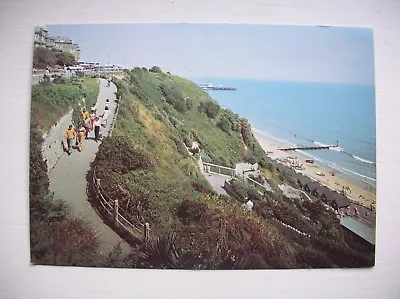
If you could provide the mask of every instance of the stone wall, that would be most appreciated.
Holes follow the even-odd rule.
[[[72,114],[73,110],[65,115],[54,125],[51,128],[43,137],[44,139],[42,147],[42,152],[44,160],[47,162],[48,172],[54,167],[63,152],[63,141],[66,146],[66,141],[62,138],[64,138],[64,134],[68,127],[72,122]]]

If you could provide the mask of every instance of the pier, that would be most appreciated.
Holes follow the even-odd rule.
[[[328,145],[326,146],[304,146],[294,147],[284,148],[280,148],[278,149],[284,151],[299,150],[312,150],[327,149],[334,148],[338,146],[332,146]]]
[[[206,84],[201,84],[198,86],[204,90],[236,90],[236,88],[234,87],[223,86],[221,85],[216,86],[210,83]]]

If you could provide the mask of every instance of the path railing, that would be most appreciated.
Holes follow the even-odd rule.
[[[109,135],[111,138],[113,130],[115,125],[119,110],[120,103],[121,99],[121,96],[120,96],[117,103],[115,112],[113,117],[112,122],[108,136]]]
[[[247,183],[248,183],[254,187],[255,187],[257,191],[259,191],[263,193],[263,192],[268,191],[267,187],[260,183],[249,177],[246,177],[246,179]]]
[[[235,177],[235,169],[228,167],[223,166],[205,162],[202,162],[203,166],[204,164],[205,170],[206,172],[229,176],[231,177]]]
[[[213,173],[221,175],[224,175],[244,181],[253,186],[259,191],[262,193],[266,192],[264,191],[269,191],[267,187],[260,183],[254,180],[249,177],[243,177],[236,175],[235,169],[232,168],[219,165],[201,161],[200,162],[203,166],[205,171],[209,173]]]
[[[103,208],[104,215],[107,219],[113,223],[114,227],[122,229],[129,234],[135,238],[139,239],[146,243],[149,239],[150,228],[148,223],[143,224],[139,223],[132,224],[128,219],[128,213],[123,210],[119,205],[118,200],[114,200],[109,197],[104,191],[101,185],[100,179],[96,175],[96,166],[93,169],[93,189],[97,200]]]

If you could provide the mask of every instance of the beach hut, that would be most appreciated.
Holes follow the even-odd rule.
[[[313,193],[314,189],[323,186],[318,182],[310,182],[306,184],[305,183],[304,190],[307,192],[311,194]]]
[[[338,209],[346,207],[350,206],[351,203],[349,199],[345,196],[341,194],[337,193],[334,196],[333,200],[332,200],[328,203],[336,210],[340,210]]]
[[[296,182],[298,186],[302,189],[304,189],[304,188],[307,183],[311,183],[313,181],[310,178],[305,176],[301,174],[296,174]]]
[[[282,164],[277,164],[276,167],[276,171],[277,169],[278,173],[281,173],[282,174],[287,172],[288,168],[288,167]]]
[[[312,194],[317,197],[321,199],[326,203],[326,194],[328,194],[334,191],[332,191],[327,187],[322,185],[322,186],[317,187],[313,190]]]
[[[334,200],[336,195],[338,195],[338,193],[325,187],[326,188],[322,194],[320,196],[321,200],[326,203],[329,204]]]

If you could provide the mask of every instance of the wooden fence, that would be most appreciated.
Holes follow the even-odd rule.
[[[113,223],[114,227],[122,229],[129,234],[135,238],[139,239],[146,243],[149,239],[150,228],[148,223],[143,224],[139,223],[132,224],[132,222],[127,219],[128,217],[126,212],[120,208],[118,200],[114,200],[109,197],[104,191],[101,185],[101,181],[96,175],[96,166],[93,169],[93,188],[96,199],[102,207],[104,212],[103,214],[107,219]]]
[[[113,130],[115,125],[119,110],[119,108],[121,101],[121,96],[120,96],[117,103],[115,112],[113,118],[111,126],[109,133],[110,138],[112,135]]]

